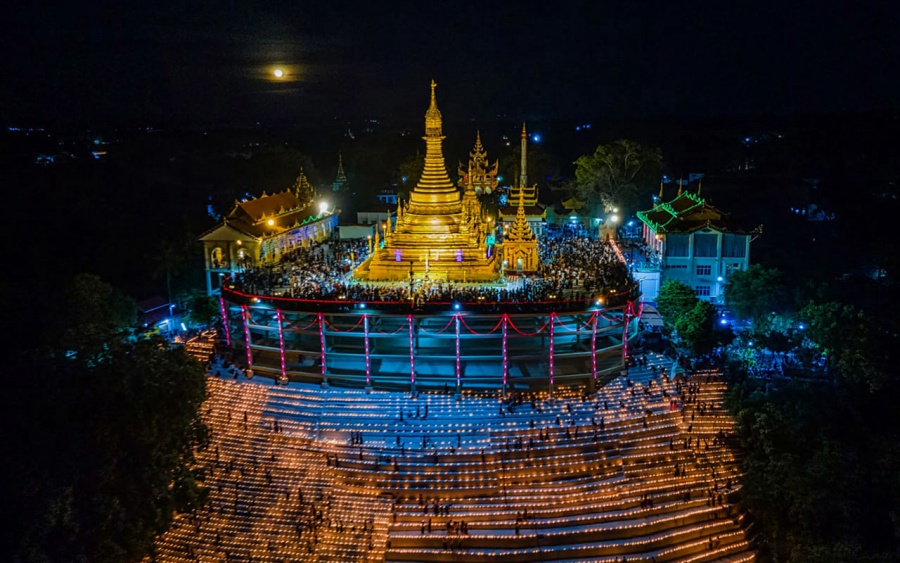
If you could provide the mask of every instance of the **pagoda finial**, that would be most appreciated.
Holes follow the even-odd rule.
[[[679,196],[682,195],[683,181],[683,179],[679,179],[679,187],[677,195]]]
[[[433,79],[431,82],[431,93],[430,104],[425,115],[426,136],[431,137],[442,136],[442,118],[441,113],[437,107],[435,89],[437,84]]]
[[[343,168],[342,159],[342,153],[343,152],[339,151],[339,161],[338,166],[337,177],[339,180],[343,180],[346,181],[346,176]]]
[[[521,136],[521,158],[520,187],[523,188],[527,187],[527,136],[525,123],[523,120]]]
[[[347,178],[343,168],[342,159],[342,152],[339,150],[338,166],[335,180],[332,185],[334,191],[340,191],[344,186],[347,182]]]
[[[702,178],[698,180],[698,185],[697,194],[695,194],[699,197],[701,193],[702,185]]]
[[[664,183],[662,179],[661,179],[660,183],[660,187],[659,192],[658,199],[661,201],[663,197],[663,191]]]

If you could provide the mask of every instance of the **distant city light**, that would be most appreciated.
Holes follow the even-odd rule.
[[[541,138],[542,138],[540,134],[533,134],[532,137],[533,141],[537,143],[541,142]]]
[[[723,318],[720,320],[720,324],[723,325],[727,325],[728,323],[727,319]]]
[[[457,302],[454,302],[453,306],[454,310],[458,310],[457,311],[461,309],[461,304]]]
[[[798,326],[799,329],[801,330],[805,330],[806,326],[802,323],[801,322]]]
[[[613,214],[613,215],[610,216],[609,221],[612,223],[618,222],[619,218],[618,215]]]
[[[628,226],[630,227],[633,227],[635,223],[633,220],[631,220],[628,222]]]

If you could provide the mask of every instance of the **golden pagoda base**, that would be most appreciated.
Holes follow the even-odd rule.
[[[423,261],[416,261],[412,263],[412,276],[416,281],[427,280],[435,282],[478,283],[495,283],[501,278],[498,261],[492,258],[481,261],[448,261],[436,260],[430,261],[427,268]],[[410,261],[389,261],[379,260],[377,255],[367,259],[354,270],[353,278],[360,281],[379,281],[408,282],[410,278]]]

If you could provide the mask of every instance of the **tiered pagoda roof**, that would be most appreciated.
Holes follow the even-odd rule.
[[[722,231],[730,230],[730,224],[727,214],[708,204],[706,200],[697,195],[687,192],[682,192],[674,199],[668,202],[661,202],[648,211],[641,211],[637,213],[638,218],[658,234],[673,233],[689,233],[704,227],[712,227]]]
[[[511,242],[528,241],[532,241],[536,240],[534,233],[526,217],[524,202],[524,196],[520,193],[519,201],[515,220],[505,236],[505,240]]]
[[[260,239],[275,236],[285,231],[320,220],[321,215],[310,197],[314,190],[301,170],[294,188],[271,194],[263,192],[262,196],[245,201],[236,201],[233,207],[226,215],[222,223],[200,238],[203,240],[222,227],[228,227],[251,237]]]

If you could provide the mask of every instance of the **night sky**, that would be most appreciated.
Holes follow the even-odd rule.
[[[495,116],[554,119],[780,114],[896,108],[900,97],[900,9],[895,2],[564,2],[273,2],[161,0],[154,2],[19,3],[3,24],[0,66],[0,117],[10,125],[63,120],[83,122],[262,121],[269,123],[296,119],[377,117],[387,119],[419,118],[430,78],[437,80],[443,113],[458,119],[489,119]],[[268,78],[275,65],[288,70],[288,80],[276,82]]]

